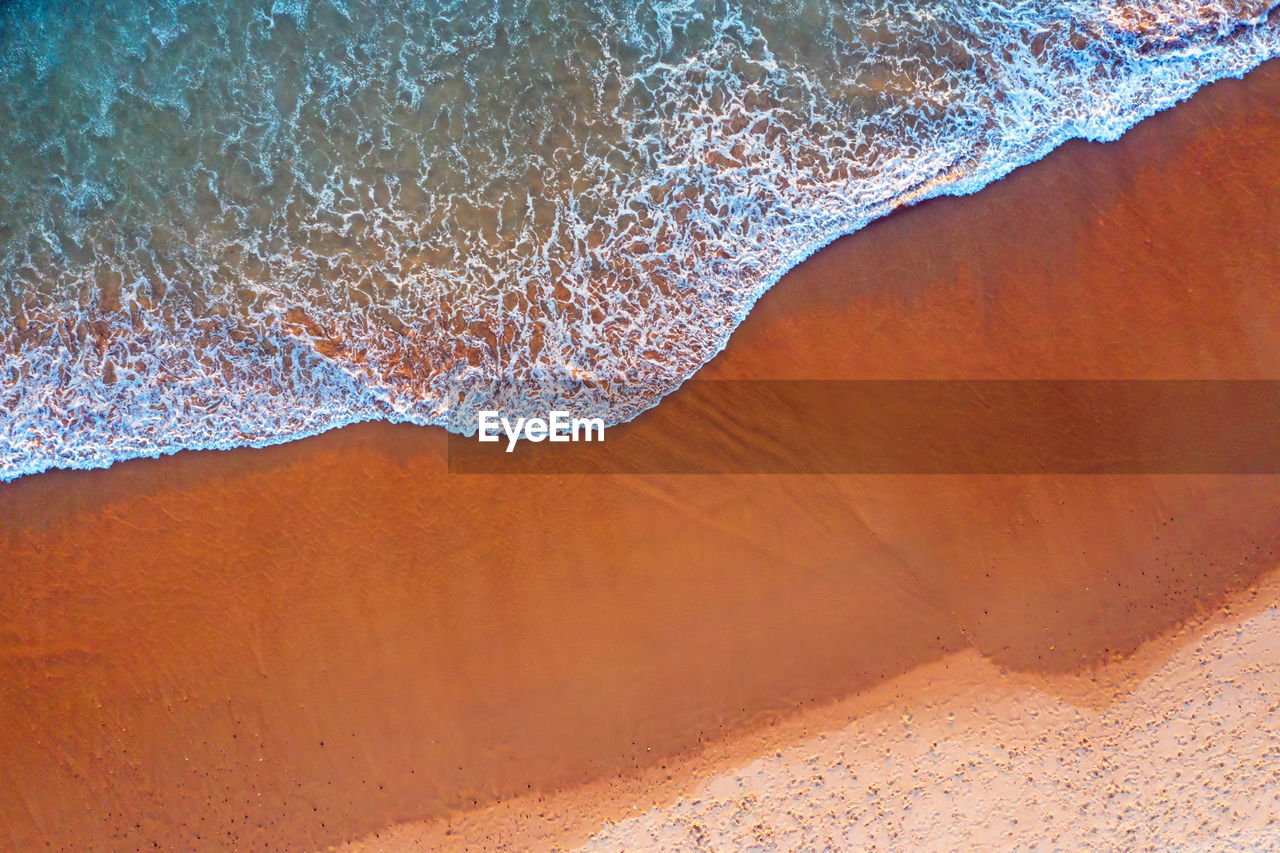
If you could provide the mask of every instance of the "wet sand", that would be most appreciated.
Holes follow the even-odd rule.
[[[51,472],[0,487],[0,847],[320,848],[403,821],[460,814],[495,800],[593,783],[575,826],[537,837],[569,843],[658,789],[644,780],[690,773],[684,759],[807,708],[832,702],[966,649],[1027,678],[1076,672],[1115,658],[1216,605],[1275,567],[1280,530],[1280,479],[1268,476],[899,476],[449,475],[441,431],[364,424],[282,447],[140,460],[93,472]],[[1108,146],[1074,143],[973,197],[933,201],[896,215],[818,253],[766,296],[704,378],[1280,378],[1280,300],[1275,299],[1280,231],[1280,64],[1273,62],[1240,81],[1222,81]],[[690,430],[740,428],[716,420],[650,438],[677,447]],[[620,430],[647,430],[645,416]]]
[[[792,714],[784,721],[708,746],[673,769],[655,768],[620,782],[604,781],[547,795],[528,795],[455,816],[454,820],[403,824],[342,847],[348,853],[434,849],[559,849],[581,843],[582,851],[644,850],[979,849],[1078,849],[1268,848],[1276,836],[1275,804],[1280,801],[1280,764],[1274,757],[1280,729],[1280,574],[1272,573],[1260,585],[1231,597],[1220,610],[1146,644],[1134,655],[1084,671],[1050,676],[999,668],[972,648],[921,666],[849,699]]]
[[[1043,846],[1067,850],[1267,849],[1275,845],[1280,797],[1280,702],[1280,578],[1273,577],[1261,588],[1232,602],[1215,620],[1139,651],[1137,659],[1105,667],[1088,678],[1043,679],[999,670],[971,651],[918,669],[843,705],[844,725],[720,772],[672,805],[599,829],[583,849],[593,851],[652,849],[866,849],[872,846],[914,850],[1025,849]]]

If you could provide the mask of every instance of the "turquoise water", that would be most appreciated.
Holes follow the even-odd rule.
[[[1105,141],[1212,80],[1239,75],[1280,52],[1280,17],[1267,2],[887,2],[457,3],[230,2],[16,3],[0,13],[0,480],[55,467],[93,467],[174,450],[270,444],[367,418],[406,421],[471,432],[480,407],[521,415],[561,408],[622,422],[655,404],[722,348],[757,298],[801,258],[897,207],[932,195],[969,193],[1075,136]]]

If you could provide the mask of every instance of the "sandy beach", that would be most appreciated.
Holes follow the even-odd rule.
[[[450,475],[442,430],[366,423],[272,449],[180,454],[92,471],[51,471],[0,486],[0,848],[322,849],[362,839],[361,848],[594,846],[604,849],[740,843],[759,826],[761,846],[944,841],[961,847],[1033,836],[1073,805],[1072,776],[1117,764],[1086,783],[1102,836],[1087,836],[1074,815],[1059,842],[1127,843],[1127,822],[1158,824],[1135,842],[1164,843],[1180,802],[1206,812],[1185,838],[1275,839],[1257,807],[1229,804],[1256,780],[1269,797],[1275,788],[1274,633],[1280,477],[1219,475],[991,476]],[[1279,379],[1280,65],[1274,61],[1238,80],[1220,81],[1108,145],[1073,142],[972,197],[927,201],[834,244],[793,271],[768,294],[699,379]],[[1227,813],[1208,791],[1220,752],[1199,750],[1181,789],[1167,781],[1178,737],[1201,738],[1207,726],[1242,732],[1237,757],[1252,774],[1222,782]],[[654,432],[648,441],[680,445],[688,430],[732,428],[709,420]],[[991,809],[1019,820],[972,834],[965,829]],[[1197,717],[1176,716],[1184,700],[1213,710]],[[1061,773],[1036,751],[1076,759]],[[832,794],[811,780],[846,774]],[[646,415],[617,432],[650,430]]]
[[[915,849],[1074,849],[1263,848],[1274,838],[1275,803],[1280,797],[1280,773],[1275,764],[1277,714],[1276,681],[1280,660],[1276,634],[1280,588],[1275,576],[1228,600],[1219,610],[1144,645],[1135,655],[1081,672],[1048,676],[999,668],[971,649],[922,666],[849,699],[802,712],[706,748],[671,768],[655,768],[624,781],[606,781],[547,795],[528,795],[442,821],[400,825],[342,847],[348,852],[436,849],[733,850],[910,848]]]
[[[1215,618],[1145,648],[1131,660],[1102,667],[1086,676],[1043,677],[1020,675],[993,666],[971,651],[922,667],[839,708],[848,723],[719,772],[668,806],[600,828],[582,850],[689,849],[1024,849],[1266,849],[1273,844],[1280,789],[1277,684],[1280,677],[1279,588],[1274,578]]]

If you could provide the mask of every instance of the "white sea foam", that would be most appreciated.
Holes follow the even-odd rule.
[[[0,11],[0,412],[0,478],[186,449],[272,444],[367,418],[441,425],[470,434],[481,408],[521,415],[562,409],[619,423],[655,404],[721,349],[753,304],[785,271],[823,245],[902,205],[935,195],[970,193],[1075,136],[1106,141],[1213,80],[1241,74],[1280,52],[1280,23],[1266,2],[848,3],[741,3],[573,4],[543,0],[477,15],[474,3],[275,3],[271,14],[229,1],[124,8],[104,5],[79,26],[40,4]]]

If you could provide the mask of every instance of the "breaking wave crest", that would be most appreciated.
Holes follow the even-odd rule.
[[[363,419],[407,421],[472,432],[477,408],[544,412],[552,405],[619,423],[654,405],[721,349],[753,304],[786,270],[825,244],[896,208],[934,195],[970,193],[1075,136],[1106,141],[1213,80],[1241,74],[1280,52],[1280,21],[1268,2],[1073,0],[1040,3],[847,1],[573,2],[274,2],[168,2],[69,10],[48,2],[9,5],[0,15],[0,373],[0,480],[53,467],[93,467],[140,455],[280,442]]]

